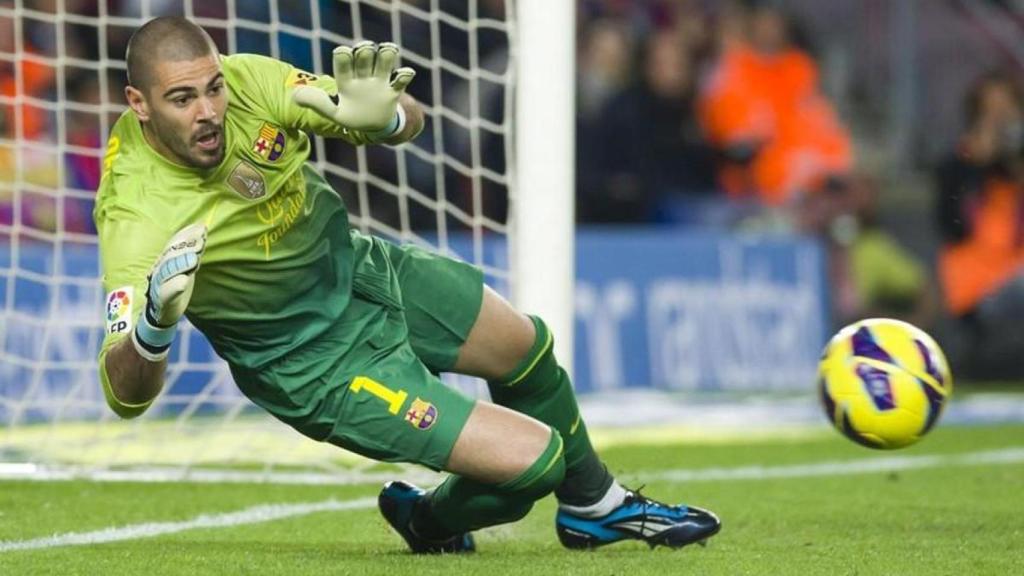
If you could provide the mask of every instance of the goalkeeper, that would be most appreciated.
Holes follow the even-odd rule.
[[[397,68],[398,47],[366,42],[334,50],[334,77],[313,75],[271,58],[245,54],[220,56],[206,32],[186,19],[162,16],[137,29],[128,44],[128,110],[119,118],[110,136],[94,216],[98,227],[108,329],[98,359],[102,388],[113,411],[127,419],[143,413],[159,394],[178,321],[185,314],[229,365],[237,385],[252,401],[306,436],[379,460],[416,463],[451,474],[430,492],[399,481],[387,483],[379,496],[380,511],[415,553],[473,551],[472,530],[521,519],[538,499],[554,491],[560,504],[555,527],[562,543],[571,548],[589,548],[629,538],[674,548],[706,539],[720,529],[716,516],[694,507],[664,505],[618,485],[593,450],[567,375],[553,357],[551,333],[540,318],[520,314],[486,285],[478,268],[413,247],[402,247],[349,229],[345,205],[307,161],[311,148],[307,132],[344,139],[354,145],[399,144],[415,137],[424,126],[423,110],[404,90],[416,74],[410,68]],[[442,384],[435,375],[445,370],[486,378],[494,403],[470,398]]]

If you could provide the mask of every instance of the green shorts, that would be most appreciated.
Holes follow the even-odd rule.
[[[483,273],[473,266],[415,247],[398,245],[354,232],[355,264],[352,300],[344,315],[372,321],[359,323],[364,331],[357,345],[343,354],[327,385],[333,389],[330,414],[320,414],[332,418],[335,425],[324,440],[376,460],[418,463],[437,470],[443,468],[476,400],[442,383],[436,374],[452,369],[479,312],[483,295]]]

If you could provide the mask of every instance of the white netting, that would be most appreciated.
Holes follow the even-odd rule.
[[[176,477],[214,466],[241,466],[260,474],[298,469],[349,475],[359,461],[339,450],[308,441],[259,412],[239,394],[225,368],[198,333],[185,325],[173,350],[165,393],[151,411],[136,421],[121,422],[105,407],[94,362],[102,336],[103,305],[91,212],[107,135],[123,106],[124,48],[132,31],[154,15],[187,15],[206,28],[224,52],[261,52],[323,74],[333,46],[365,39],[396,42],[402,47],[404,63],[419,71],[409,92],[424,104],[429,126],[415,142],[398,148],[355,149],[342,142],[316,140],[315,162],[349,206],[354,226],[395,239],[430,244],[482,266],[493,284],[508,281],[506,248],[511,108],[511,0],[272,0],[268,2],[141,0],[0,0],[0,295],[0,475],[57,469],[107,473],[129,467],[158,467]]]

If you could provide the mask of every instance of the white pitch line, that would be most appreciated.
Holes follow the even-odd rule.
[[[201,469],[185,469],[178,467],[150,467],[125,470],[96,470],[54,467],[29,463],[0,463],[0,480],[24,480],[46,482],[59,482],[73,480],[81,480],[93,482],[194,483],[257,483],[317,485],[357,485],[382,484],[398,475],[408,481],[423,483],[435,482],[439,478],[438,474],[421,469],[412,469],[401,472],[378,472],[374,473],[358,472],[331,473],[325,472],[272,472],[241,470]]]
[[[830,461],[814,463],[778,466],[752,466],[729,468],[682,469],[646,472],[632,476],[648,481],[695,482],[704,481],[776,479],[876,473],[940,467],[1009,464],[1024,463],[1024,446],[1004,449],[948,455],[895,456],[845,461]]]
[[[631,475],[646,481],[663,481],[686,482],[725,480],[757,480],[876,473],[940,467],[1015,464],[1024,462],[1024,446],[1004,449],[948,455],[931,455],[877,458],[778,466],[754,466],[731,468],[685,469],[649,472]],[[156,522],[108,528],[91,532],[69,533],[22,541],[0,541],[0,553],[65,546],[88,545],[158,536],[200,528],[218,528],[265,522],[320,512],[360,510],[375,507],[374,497],[343,501],[331,500],[312,503],[261,505],[234,512],[215,515],[201,515],[191,520],[175,522]]]
[[[28,540],[0,542],[0,553],[13,551],[41,549],[66,546],[89,545],[165,535],[200,528],[220,528],[266,522],[292,517],[321,512],[354,510],[371,508],[376,505],[376,498],[363,498],[346,501],[330,500],[310,503],[260,505],[233,512],[214,515],[200,515],[190,520],[174,522],[156,522],[113,527],[91,532],[75,532]]]

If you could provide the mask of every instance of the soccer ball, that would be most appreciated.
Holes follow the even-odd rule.
[[[870,319],[854,323],[840,330],[825,347],[819,366],[819,394],[826,416],[837,429],[851,440],[868,447],[880,449],[894,449],[908,446],[918,441],[935,425],[952,390],[953,384],[947,361],[940,348],[928,334],[908,323],[890,319]]]

